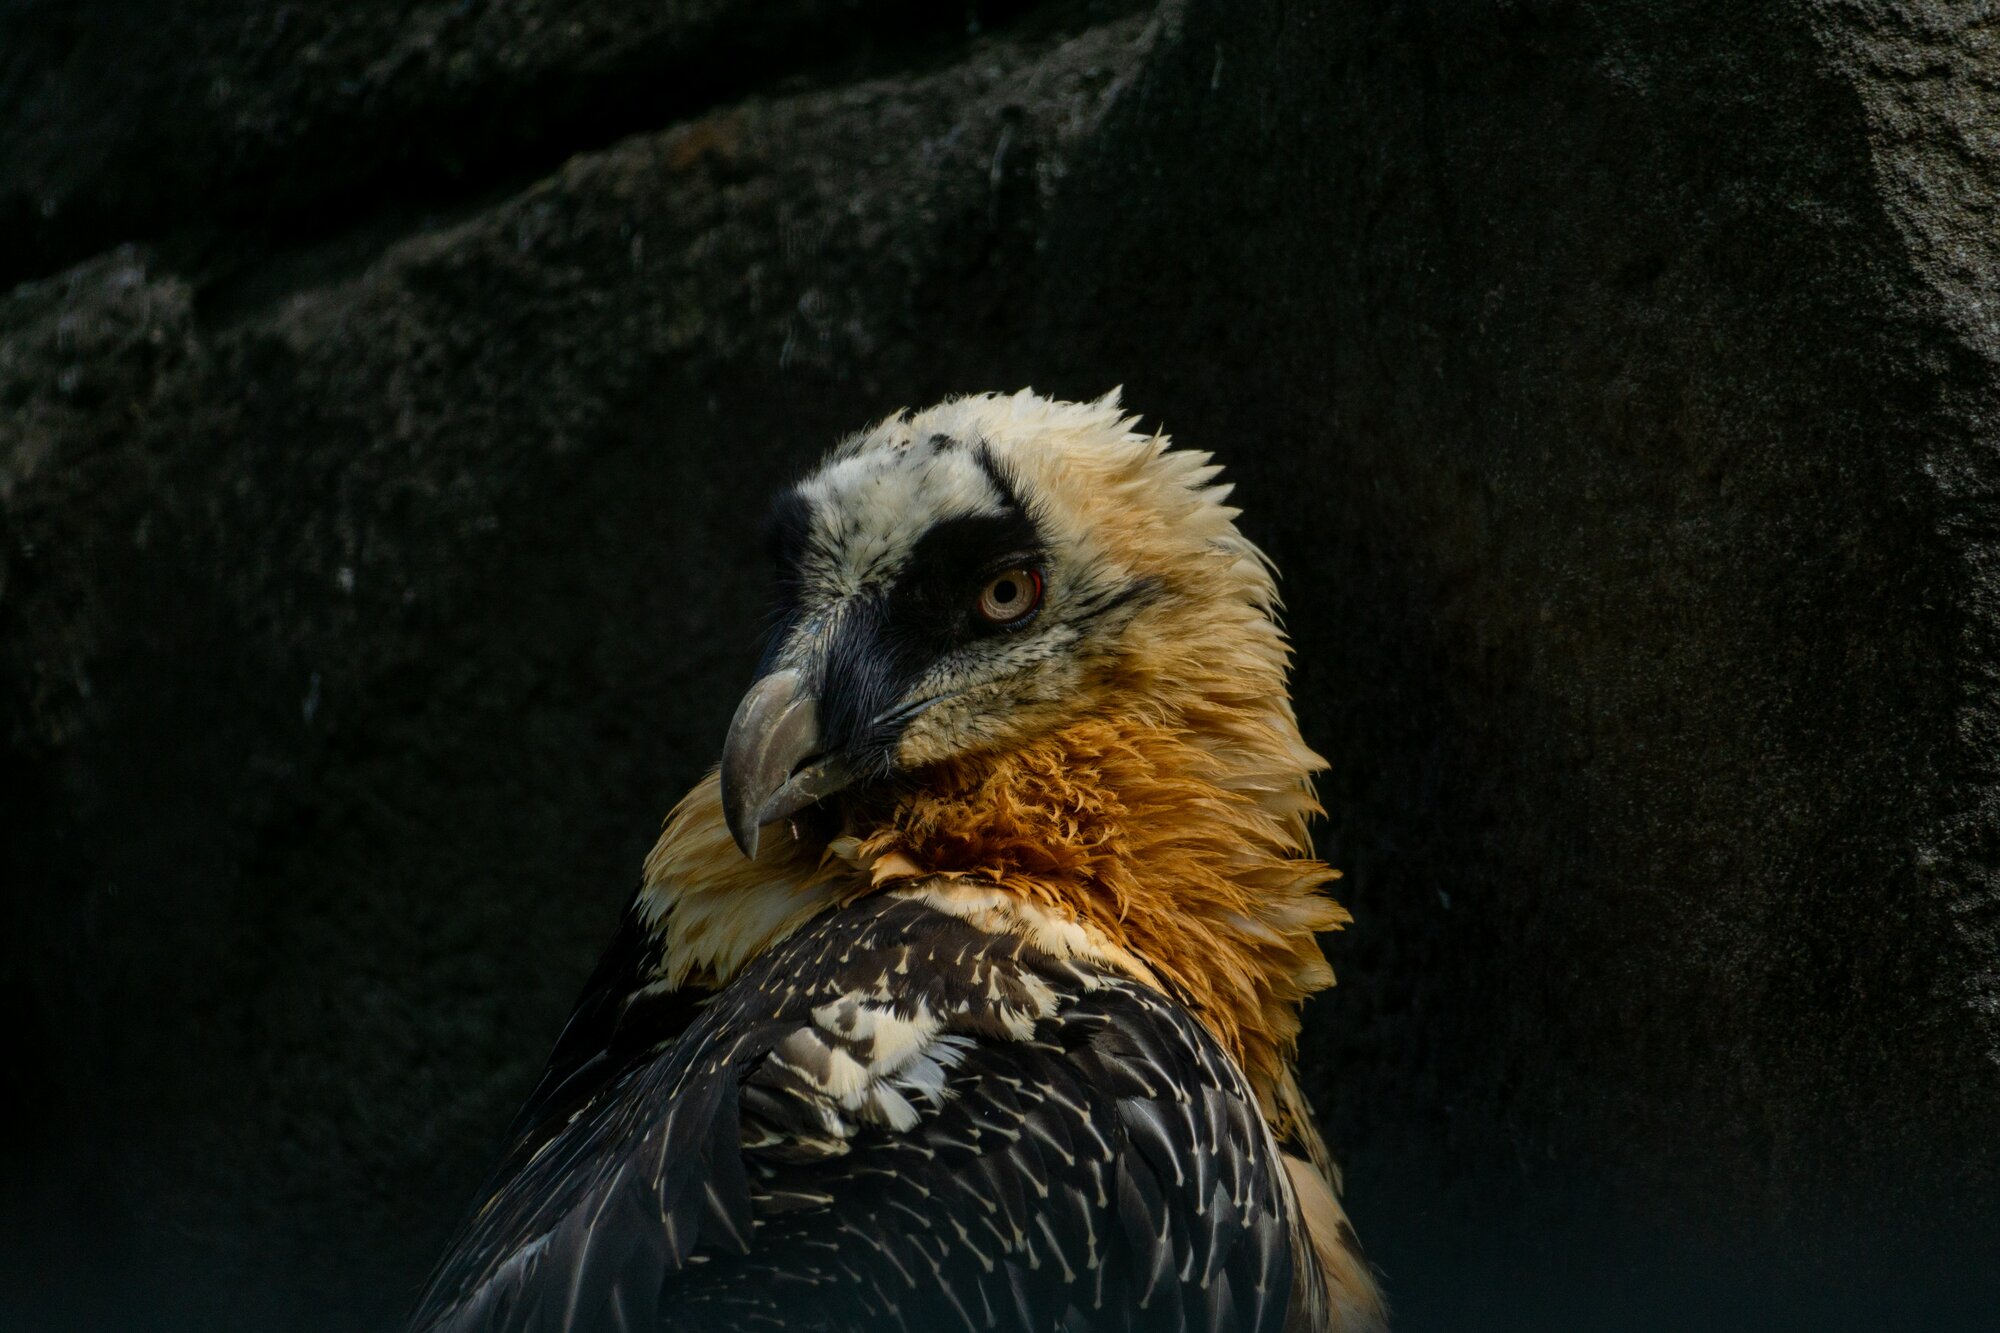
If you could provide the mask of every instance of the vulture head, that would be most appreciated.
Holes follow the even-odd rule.
[[[1264,558],[1240,533],[1209,454],[1172,449],[1164,436],[1136,433],[1113,395],[1088,404],[1057,403],[1026,393],[963,398],[888,419],[838,445],[814,472],[779,495],[770,525],[777,576],[776,626],[759,676],[739,705],[725,745],[719,780],[726,824],[744,855],[813,824],[838,825],[840,805],[918,783],[939,764],[1007,751],[1092,717],[1134,716],[1199,733],[1221,702],[1265,713],[1295,740],[1284,692],[1284,643],[1274,619],[1276,592]],[[1291,759],[1312,764],[1301,744]]]

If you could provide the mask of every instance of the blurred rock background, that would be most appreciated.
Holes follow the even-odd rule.
[[[1403,1329],[1990,1328],[2000,1285],[2000,27],[1982,6],[1884,0],[1741,7],[1697,0],[1354,0],[1350,3],[444,0],[3,0],[0,9],[0,553],[0,976],[8,1130],[0,1158],[0,1326],[10,1329],[390,1330],[479,1181],[673,800],[711,761],[756,649],[764,498],[846,429],[957,390],[1104,391],[1231,465],[1252,532],[1283,568],[1306,732],[1332,759],[1324,840],[1357,923],[1328,943],[1342,982],[1310,1012],[1309,1079]]]

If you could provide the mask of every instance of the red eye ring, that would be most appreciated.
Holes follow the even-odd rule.
[[[975,608],[981,617],[991,624],[1003,626],[1021,623],[1037,609],[1043,597],[1044,581],[1040,571],[1032,567],[1024,566],[1005,570],[992,577],[980,591],[975,601]]]

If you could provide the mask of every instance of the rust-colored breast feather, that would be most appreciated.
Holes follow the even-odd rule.
[[[1180,730],[1123,717],[1079,723],[1014,750],[932,769],[918,790],[900,795],[858,850],[877,884],[942,875],[991,886],[1095,927],[1099,936],[1143,961],[1144,979],[1156,981],[1193,1008],[1256,1084],[1273,1084],[1289,1061],[1298,1030],[1297,1005],[1333,979],[1314,933],[1339,927],[1349,917],[1320,890],[1337,872],[1301,853],[1290,825],[1252,797],[1218,783],[1213,761]]]

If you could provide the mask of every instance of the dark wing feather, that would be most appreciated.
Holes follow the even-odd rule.
[[[549,1134],[616,1077],[638,1063],[651,1058],[685,1031],[713,991],[693,986],[670,988],[656,983],[651,973],[660,947],[640,919],[636,900],[624,913],[618,933],[586,983],[536,1085],[507,1133],[511,1145],[533,1151]]]
[[[1127,1333],[1280,1330],[1291,1294],[1294,1217],[1275,1146],[1240,1075],[1193,1016],[1143,986],[1040,954],[1016,937],[990,935],[914,901],[883,897],[822,919],[752,964],[666,1052],[615,1077],[503,1177],[443,1264],[414,1326],[423,1330],[778,1329]]]

